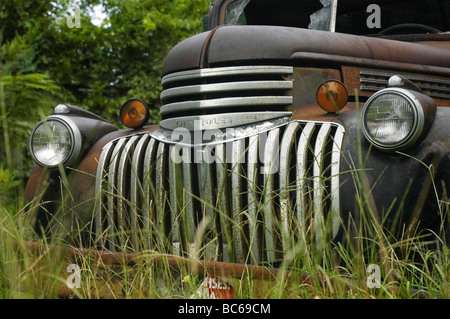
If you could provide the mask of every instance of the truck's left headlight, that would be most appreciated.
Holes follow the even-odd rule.
[[[380,150],[389,151],[403,150],[412,146],[418,141],[423,138],[432,124],[436,110],[436,106],[433,100],[429,97],[420,92],[401,88],[388,88],[375,93],[365,104],[361,113],[361,122],[364,135],[370,143]]]
[[[55,115],[48,117],[36,125],[31,135],[30,142],[30,146],[31,154],[36,162],[40,165],[45,167],[52,168],[58,167],[58,165],[69,166],[76,161],[80,154],[82,142],[82,136],[80,130],[73,120],[66,116]]]

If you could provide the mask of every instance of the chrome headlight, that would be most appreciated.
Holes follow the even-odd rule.
[[[75,123],[69,117],[65,116],[54,115],[48,117],[44,120],[38,123],[31,134],[30,145],[31,154],[36,162],[40,165],[51,168],[57,167],[59,165],[67,166],[73,164],[79,156],[82,143],[82,137],[80,131]]]
[[[363,132],[366,139],[376,147],[384,151],[402,150],[414,145],[426,132],[431,125],[436,111],[436,106],[433,100],[429,97],[419,92],[401,88],[388,88],[375,93],[365,104],[361,113],[361,120]]]

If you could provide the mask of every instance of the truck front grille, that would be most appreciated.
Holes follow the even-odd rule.
[[[293,72],[293,67],[289,66],[237,66],[235,67],[226,67],[190,70],[171,74],[164,76],[162,80],[163,90],[161,94],[161,100],[162,104],[160,112],[163,119],[179,116],[221,113],[240,111],[273,111],[284,110],[294,101],[289,92],[293,87],[293,82],[287,79]]]
[[[151,132],[120,138],[111,142],[104,147],[99,160],[96,182],[97,195],[95,223],[99,246],[110,250],[131,251],[152,250],[185,256],[244,263],[271,263],[281,260],[292,246],[308,237],[314,243],[322,242],[335,236],[339,227],[339,186],[340,150],[344,133],[343,126],[331,123],[292,121],[288,119],[284,123],[256,133],[216,143],[181,147],[175,143],[158,139]],[[326,233],[323,229],[326,222],[332,232]]]

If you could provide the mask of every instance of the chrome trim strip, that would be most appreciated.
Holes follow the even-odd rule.
[[[193,101],[185,101],[172,103],[161,106],[159,114],[164,115],[175,112],[198,110],[202,110],[214,108],[240,107],[245,106],[249,106],[266,105],[270,106],[275,105],[289,105],[293,103],[293,96],[254,96],[250,97],[233,97],[213,99]]]
[[[289,66],[237,66],[235,67],[224,67],[212,68],[198,69],[173,73],[167,75],[163,77],[161,82],[163,86],[176,81],[182,81],[199,78],[205,78],[223,76],[243,75],[264,74],[293,74],[293,67]]]
[[[208,145],[210,146],[224,144],[238,140],[248,138],[248,137],[262,133],[278,127],[282,127],[291,121],[290,117],[282,117],[243,126],[226,130],[221,134],[217,134],[212,142],[208,142],[198,141],[194,139],[193,144],[187,143],[182,139],[176,138],[184,135],[184,133],[190,133],[187,129],[181,128],[178,130],[173,131],[160,128],[152,132],[144,133],[149,135],[160,142],[170,145],[177,145],[180,147],[186,147],[190,148],[201,147]]]
[[[183,117],[177,117],[163,120],[159,123],[161,127],[168,130],[174,130],[178,128],[185,128],[190,131],[199,130],[208,130],[228,128],[246,125],[253,123],[271,120],[284,117],[291,117],[293,112],[275,112],[267,111],[265,112],[251,112],[229,113],[222,113],[210,115],[187,116]]]

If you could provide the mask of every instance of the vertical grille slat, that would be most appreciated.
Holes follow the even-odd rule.
[[[143,214],[143,212],[139,207],[144,207],[142,198],[141,193],[142,195],[144,191],[143,186],[143,160],[145,157],[146,146],[149,136],[144,134],[139,140],[136,145],[135,149],[132,155],[131,177],[130,198],[131,203],[130,205],[131,227],[131,232],[136,234],[133,239],[133,247],[140,247],[144,245],[138,244],[136,240],[136,236],[142,237],[143,233],[139,231],[143,228],[144,232],[149,228],[142,227],[138,224],[143,223],[144,218],[148,220],[148,216],[139,216]],[[144,242],[148,242],[147,238]]]
[[[155,219],[154,217],[156,213],[155,199],[154,199],[156,192],[154,171],[156,171],[155,162],[156,164],[156,154],[157,144],[155,139],[150,139],[147,145],[145,153],[143,165],[144,165],[143,178],[143,198],[142,209],[143,227],[146,234],[146,249],[148,250],[152,249],[154,242],[153,236],[151,236],[152,230],[156,229],[155,224]]]
[[[277,208],[274,202],[277,200],[275,188],[275,173],[278,169],[279,157],[279,150],[278,152],[280,129],[274,129],[269,132],[266,143],[264,157],[264,205],[263,209],[264,215],[264,236],[268,262],[272,263],[276,260],[277,250],[276,244],[278,235],[276,229],[276,225],[278,221],[278,217],[276,214]]]
[[[114,237],[114,233],[121,231],[122,221],[120,216],[120,212],[118,204],[118,196],[115,194],[120,194],[116,181],[119,170],[119,158],[121,154],[122,150],[125,145],[126,141],[124,140],[120,140],[114,149],[112,156],[112,161],[109,167],[109,172],[107,176],[108,186],[107,200],[108,204],[107,220],[108,226],[105,230],[111,236],[106,236],[108,243],[108,248],[113,251],[115,250]],[[115,216],[117,213],[117,223],[115,220]]]
[[[290,196],[293,190],[291,180],[291,165],[293,149],[295,146],[296,134],[300,127],[299,122],[292,122],[287,127],[282,140],[280,148],[280,186],[279,184],[280,192],[280,221],[282,238],[291,238],[290,234],[292,233],[292,222],[293,218],[292,214],[293,210],[293,203],[290,202]],[[283,252],[287,252],[289,248],[289,240],[283,240],[282,244]]]
[[[248,213],[250,218],[249,225],[249,238],[252,255],[251,262],[264,260],[262,246],[263,248],[263,239],[260,232],[261,224],[259,214],[260,207],[259,200],[260,186],[258,180],[258,175],[260,172],[258,171],[259,135],[256,135],[249,138],[248,157],[247,173],[248,177]]]
[[[310,141],[315,130],[315,123],[308,123],[303,129],[298,143],[297,160],[296,190],[297,208],[298,233],[302,236],[306,233],[306,225],[309,217],[307,213],[310,209],[308,203],[310,202],[309,197],[312,197],[311,193],[310,182],[308,177],[309,173],[308,159],[308,155],[311,151]]]
[[[227,167],[225,148],[225,144],[219,144],[215,146],[216,164],[216,175],[217,179],[216,190],[216,206],[218,210],[220,226],[219,243],[220,252],[222,260],[229,261],[233,253],[232,249],[233,249],[232,245],[227,244],[232,241],[231,224],[231,215],[229,201],[229,186],[228,177],[229,173]]]
[[[170,253],[182,256],[257,264],[278,262],[295,244],[295,240],[322,242],[336,235],[339,228],[339,179],[341,155],[340,150],[346,131],[336,123],[291,121],[268,129],[242,134],[210,144],[180,146],[157,135],[143,133],[117,139],[106,145],[100,156],[97,172],[96,189],[99,195],[95,205],[95,223],[98,245],[111,250],[131,250],[148,249]],[[325,234],[322,227],[331,220],[331,234]]]
[[[183,232],[185,235],[185,239],[187,242],[189,255],[191,255],[194,249],[195,232],[197,227],[196,222],[194,210],[194,199],[191,195],[195,195],[193,188],[192,171],[192,166],[188,163],[182,162],[183,176],[183,188],[184,186],[183,199],[184,203],[183,210]]]
[[[131,234],[131,243],[129,243],[127,239],[120,242],[120,246],[131,244],[131,247],[137,247],[137,242],[135,229],[133,227],[132,221],[135,217],[132,213],[130,205],[127,201],[131,201],[130,196],[130,192],[131,186],[128,181],[131,177],[131,165],[132,153],[139,138],[139,136],[135,135],[126,143],[122,151],[118,168],[117,183],[117,189],[119,196],[117,196],[118,204],[117,203],[118,223],[120,229],[120,233],[125,235],[125,233],[130,232]],[[126,238],[128,236],[122,236]]]
[[[156,220],[154,233],[156,233],[159,249],[164,249],[171,253],[172,249],[170,233],[166,233],[166,229],[170,227],[166,223],[166,212],[169,208],[167,191],[169,191],[168,180],[167,156],[168,157],[167,151],[168,147],[163,143],[159,143],[157,150],[157,153],[155,167],[155,190],[156,196],[155,200],[156,208],[155,214]]]
[[[204,223],[202,231],[205,233],[205,240],[209,241],[204,252],[207,259],[215,259],[214,256],[215,248],[217,244],[215,239],[217,235],[216,230],[215,232],[217,219],[216,221],[215,211],[213,207],[214,200],[213,191],[214,187],[212,173],[213,175],[213,158],[211,154],[212,149],[207,146],[202,149],[197,151],[197,170],[199,194],[202,219],[200,223]]]
[[[231,207],[232,235],[236,262],[243,263],[246,257],[244,247],[245,246],[243,237],[244,229],[242,211],[243,213],[243,200],[242,198],[244,190],[243,182],[244,182],[243,176],[242,163],[245,159],[244,155],[245,147],[243,140],[237,140],[232,143],[231,175]]]
[[[331,187],[330,191],[331,195],[331,203],[330,212],[332,220],[332,237],[334,238],[337,234],[339,230],[340,222],[340,179],[339,177],[340,173],[340,169],[341,147],[344,137],[344,128],[338,127],[335,135],[333,141],[334,141],[332,150],[331,177]]]
[[[171,240],[173,245],[174,253],[178,255],[182,255],[182,244],[181,239],[182,237],[180,225],[181,213],[181,208],[183,204],[183,189],[182,166],[178,147],[171,145],[169,147],[169,157],[168,155],[169,170],[168,174],[169,178],[169,194],[170,204]]]
[[[104,201],[103,194],[107,192],[107,185],[105,175],[107,175],[107,164],[110,160],[110,157],[114,149],[114,145],[110,143],[104,148],[99,159],[97,170],[97,175],[95,187],[96,201],[95,205],[95,209],[94,224],[96,232],[96,239],[100,247],[104,247],[103,237],[105,237],[101,234],[102,226],[102,216],[101,211],[105,210],[105,206]]]
[[[328,138],[331,131],[331,126],[329,123],[325,123],[320,129],[318,133],[315,150],[314,157],[313,173],[314,201],[314,229],[316,238],[316,242],[322,242],[324,237],[324,204],[326,193],[325,194],[324,177],[324,163],[326,142],[328,141]]]

